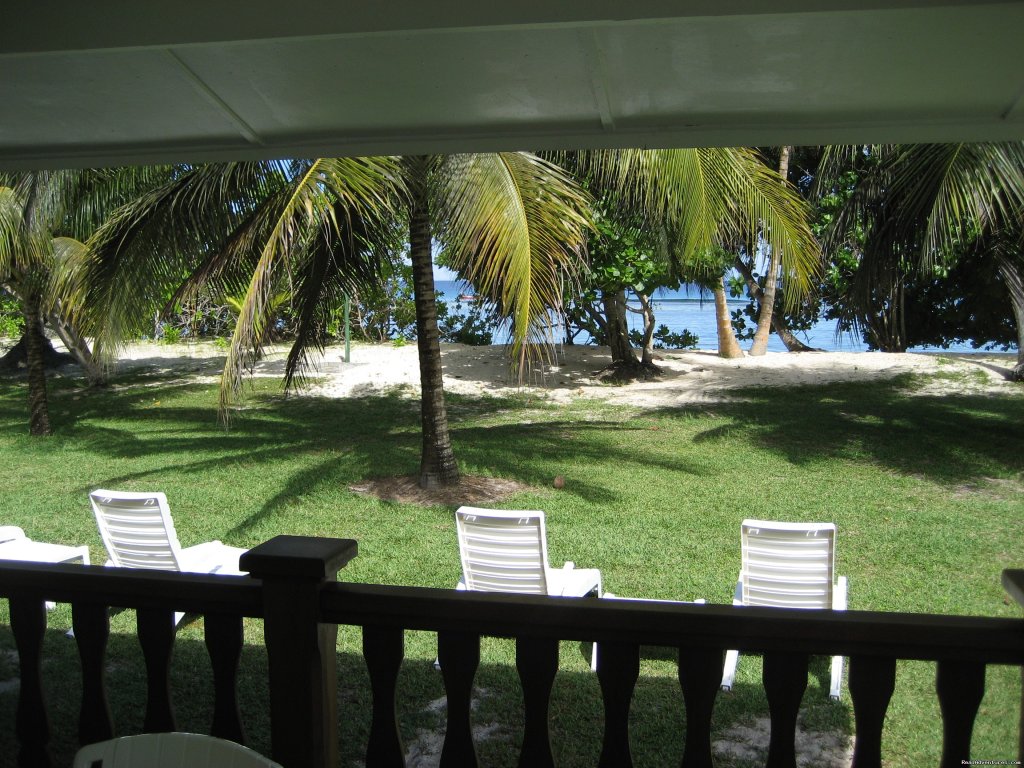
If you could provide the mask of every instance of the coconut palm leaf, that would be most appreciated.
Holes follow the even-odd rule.
[[[654,150],[611,150],[592,153],[584,164],[602,187],[614,190],[624,201],[677,235],[678,258],[683,262],[697,258],[723,242],[741,240],[779,250],[782,255],[782,269],[787,281],[787,301],[796,302],[810,287],[812,278],[820,267],[820,249],[809,227],[809,208],[792,187],[767,166],[753,149],[739,147]]]
[[[899,206],[898,220],[902,231],[924,228],[919,238],[922,269],[930,268],[937,254],[956,240],[965,240],[974,232],[990,228],[1019,215],[1024,206],[1024,142],[1005,143],[909,145],[901,148],[892,159],[892,194]]]
[[[324,330],[330,318],[331,311],[340,304],[346,294],[350,295],[378,281],[383,260],[374,253],[374,244],[379,242],[377,227],[383,225],[379,219],[349,212],[344,217],[347,225],[337,238],[318,237],[314,240],[301,263],[292,271],[292,306],[297,318],[296,336],[286,363],[286,387],[303,383],[310,361],[308,355],[311,350],[324,353]]]
[[[272,296],[290,273],[291,262],[320,239],[333,242],[352,235],[347,230],[353,215],[375,215],[387,207],[393,194],[397,171],[391,158],[326,158],[312,161],[303,171],[269,199],[269,204],[260,207],[259,214],[248,221],[247,234],[233,234],[226,252],[228,259],[232,252],[259,249],[259,255],[251,275],[229,348],[221,385],[221,410],[223,415],[240,388],[244,373],[261,355],[268,322],[272,314]]]
[[[541,350],[531,342],[551,343],[548,310],[561,306],[562,277],[574,275],[580,266],[586,230],[590,225],[589,196],[559,167],[527,152],[471,155],[447,157],[436,175],[437,217],[443,224],[438,233],[454,268],[495,305],[498,315],[511,321],[513,364],[522,370],[531,353]]]

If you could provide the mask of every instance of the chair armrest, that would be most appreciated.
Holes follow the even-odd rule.
[[[565,571],[571,570],[575,568],[575,565],[573,561],[566,561],[562,567],[562,570],[567,570]]]
[[[743,605],[743,596],[742,579],[738,579],[734,593],[733,605]]]
[[[4,542],[13,540],[27,538],[22,528],[11,525],[7,525],[5,526],[0,526],[0,542]]]
[[[833,591],[833,610],[846,610],[848,603],[848,578],[841,575],[838,579]]]

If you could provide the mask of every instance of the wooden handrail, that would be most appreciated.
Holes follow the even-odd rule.
[[[478,632],[485,635],[589,640],[671,647],[730,648],[753,652],[786,651],[826,655],[894,656],[901,659],[977,661],[988,664],[1024,665],[1024,619],[857,611],[804,610],[705,604],[607,600],[466,592],[418,587],[397,587],[349,583],[328,584],[321,594],[322,613],[326,621],[355,625],[434,631],[442,629]]]
[[[226,576],[160,571],[148,571],[92,565],[66,564],[46,564],[0,560],[0,598],[35,593],[50,601],[65,603],[98,603],[115,608],[162,608],[171,607],[175,610],[203,614],[223,612],[255,618],[263,617],[262,588],[261,582],[249,576]]]

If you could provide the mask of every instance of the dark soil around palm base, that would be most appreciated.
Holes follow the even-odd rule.
[[[499,502],[516,493],[530,489],[527,485],[513,480],[479,476],[463,476],[458,484],[430,489],[421,489],[418,484],[418,476],[401,476],[395,477],[375,478],[351,485],[349,489],[357,493],[374,496],[385,501],[420,504],[425,506],[436,505],[458,506],[466,504],[473,505]]]
[[[594,373],[594,378],[599,381],[611,384],[625,384],[637,381],[649,381],[661,378],[662,374],[662,368],[652,363],[642,363],[638,361],[631,362],[627,361],[618,361]]]

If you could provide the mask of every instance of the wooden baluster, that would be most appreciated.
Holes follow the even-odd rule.
[[[850,658],[849,677],[849,688],[855,715],[855,736],[852,768],[881,768],[881,742],[885,716],[895,686],[896,658],[855,656]]]
[[[370,677],[372,693],[372,718],[366,756],[366,767],[371,768],[405,768],[405,751],[401,738],[397,716],[396,690],[399,673],[404,655],[404,631],[400,628],[384,628],[367,626],[363,628],[363,653]]]
[[[109,611],[107,605],[77,602],[73,606],[73,627],[82,668],[82,700],[79,718],[79,742],[83,745],[107,740],[113,737],[113,722],[105,685],[105,662],[109,631]]]
[[[720,649],[694,649],[679,647],[678,674],[686,709],[686,739],[681,768],[709,768],[713,765],[711,747],[711,721],[715,699],[721,683],[724,658],[724,651]]]
[[[229,614],[209,614],[204,617],[205,643],[211,662],[214,687],[214,709],[211,730],[211,736],[245,744],[245,738],[237,696],[237,680],[240,658],[244,640],[242,616]]]
[[[19,768],[48,768],[52,764],[48,749],[50,730],[48,718],[44,703],[41,672],[41,654],[46,625],[45,603],[42,597],[12,597],[9,602],[11,628],[15,638],[19,659],[20,688],[16,716],[16,733],[19,743],[17,762]]]
[[[940,764],[942,768],[950,768],[961,765],[963,760],[970,760],[970,747],[974,721],[984,693],[986,668],[982,662],[940,661],[937,665],[936,687],[943,719],[943,750]]]
[[[524,737],[518,764],[520,768],[553,768],[554,762],[550,744],[549,723],[549,714],[551,690],[558,668],[559,646],[557,639],[535,638],[518,638],[516,648],[516,665],[522,685],[524,700]]]
[[[440,768],[475,768],[478,764],[471,728],[471,699],[473,679],[479,664],[479,635],[441,630],[438,634],[438,655],[447,696],[447,729],[440,760]]]
[[[632,695],[639,673],[639,646],[635,644],[611,643],[599,643],[597,674],[600,682],[605,712],[605,728],[600,759],[598,764],[599,768],[631,768],[632,763],[629,739],[628,717]]]
[[[147,733],[176,731],[176,726],[171,699],[169,679],[171,658],[175,636],[174,612],[170,609],[160,608],[137,609],[137,634],[144,656],[147,673],[147,698],[143,729]]]
[[[795,768],[795,737],[799,707],[807,685],[808,665],[808,654],[773,652],[764,655],[762,678],[769,706],[771,725],[770,739],[766,768]]]

